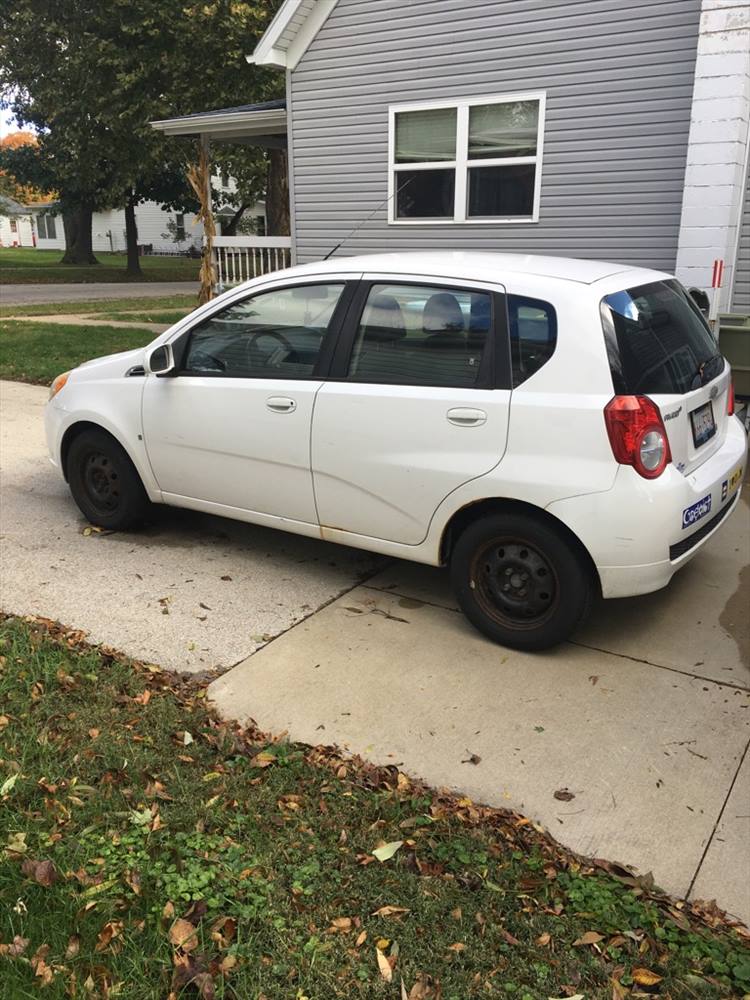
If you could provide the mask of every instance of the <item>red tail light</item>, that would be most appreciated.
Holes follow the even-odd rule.
[[[730,416],[734,415],[735,409],[735,398],[733,380],[730,378],[728,389],[727,406],[727,415]]]
[[[631,465],[643,478],[654,479],[660,476],[671,460],[669,444],[659,409],[648,397],[620,395],[613,398],[604,409],[606,427],[614,457],[621,464]]]

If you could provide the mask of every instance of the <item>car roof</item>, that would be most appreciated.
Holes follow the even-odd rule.
[[[413,251],[332,258],[287,269],[285,275],[356,271],[390,274],[414,274],[503,283],[504,276],[517,275],[541,277],[585,284],[589,284],[618,275],[623,275],[623,286],[664,278],[666,273],[624,264],[575,258],[522,254],[467,251]]]

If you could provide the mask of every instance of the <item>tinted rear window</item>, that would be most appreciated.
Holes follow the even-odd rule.
[[[715,378],[723,370],[723,362],[714,339],[701,314],[684,288],[675,280],[665,280],[631,288],[606,296],[601,302],[601,316],[615,391],[619,394],[683,394]]]
[[[551,357],[555,349],[557,337],[557,327],[556,314],[552,305],[544,301],[521,296],[508,295],[508,309],[512,366],[513,386],[517,387],[543,366]]]

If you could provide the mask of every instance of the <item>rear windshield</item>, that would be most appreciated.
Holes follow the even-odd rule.
[[[687,292],[677,280],[663,280],[635,287],[606,296],[601,302],[601,316],[615,391],[619,394],[683,394],[715,378],[723,369],[723,360],[718,352],[717,345],[703,317]]]

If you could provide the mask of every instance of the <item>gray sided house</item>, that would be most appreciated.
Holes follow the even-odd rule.
[[[606,259],[676,271],[686,284],[711,290],[714,259],[724,261],[723,285],[714,295],[714,309],[750,312],[750,224],[748,220],[748,143],[750,136],[750,4],[743,0],[450,0],[286,0],[248,61],[285,72],[286,101],[276,106],[245,106],[155,124],[167,133],[203,135],[213,141],[276,142],[285,134],[289,152],[292,260],[302,263],[320,259],[337,246],[336,255],[428,248],[510,251]]]

